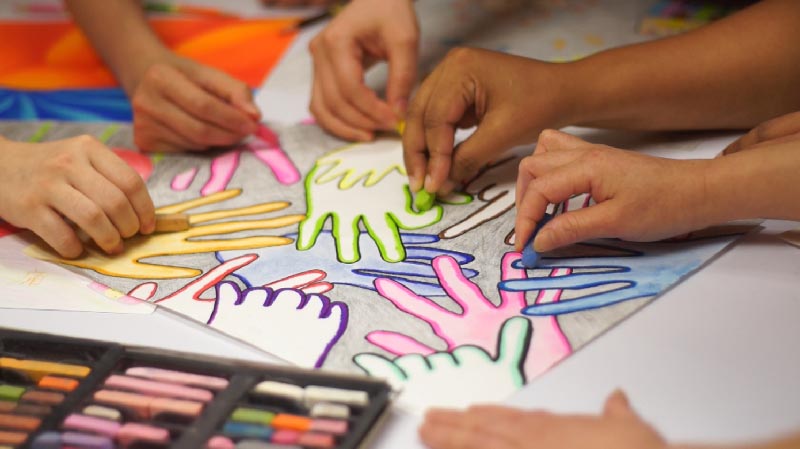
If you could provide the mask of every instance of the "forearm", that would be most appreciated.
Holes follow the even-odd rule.
[[[800,108],[800,45],[800,2],[793,0],[765,0],[755,5],[700,29],[682,35],[611,50],[565,65],[564,72],[570,88],[571,123],[590,126],[649,130],[750,128],[765,120]]]
[[[112,70],[122,86],[129,95],[136,86],[143,71],[156,59],[160,58],[169,51],[164,46],[149,26],[139,2],[135,0],[64,0],[74,18],[101,57]]]
[[[761,218],[800,220],[800,203],[797,198],[800,169],[800,139],[776,144],[733,154],[714,159],[706,176],[706,197],[709,203],[706,207],[707,213],[718,221],[726,221],[738,219]]]

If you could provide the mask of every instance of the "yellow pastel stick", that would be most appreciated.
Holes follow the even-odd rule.
[[[83,366],[32,360],[21,360],[8,357],[0,357],[0,368],[10,369],[20,371],[25,373],[35,381],[37,382],[42,378],[50,374],[82,378],[88,376],[91,371],[90,368]]]

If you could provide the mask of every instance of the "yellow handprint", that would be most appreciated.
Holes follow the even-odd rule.
[[[148,236],[137,235],[125,241],[126,251],[118,256],[107,255],[95,246],[87,244],[87,251],[81,258],[72,260],[63,259],[40,243],[24,249],[26,254],[35,258],[92,270],[108,276],[141,279],[165,279],[194,277],[201,274],[201,270],[184,267],[142,262],[143,259],[162,256],[194,254],[241,249],[250,249],[291,244],[293,239],[279,236],[255,236],[238,238],[194,240],[195,238],[251,230],[275,229],[293,225],[301,221],[305,216],[296,214],[257,220],[233,221],[198,226],[198,224],[227,218],[261,214],[283,210],[289,206],[289,202],[271,202],[246,207],[193,214],[189,220],[192,226],[186,231],[156,234]],[[181,213],[191,209],[224,201],[241,195],[241,189],[233,189],[157,209],[158,213]]]

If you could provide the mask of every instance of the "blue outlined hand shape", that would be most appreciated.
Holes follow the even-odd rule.
[[[500,290],[515,291],[525,291],[549,289],[590,289],[588,293],[578,298],[526,307],[521,313],[531,316],[558,315],[599,308],[634,299],[654,297],[697,269],[705,262],[738,237],[730,234],[722,236],[703,238],[692,240],[638,243],[615,240],[600,240],[575,245],[568,250],[544,256],[538,268],[546,269],[567,268],[572,270],[572,274],[556,277],[530,277],[526,279],[501,281],[499,285]]]
[[[239,270],[236,274],[245,284],[253,286],[266,284],[310,268],[319,269],[326,273],[325,281],[330,283],[358,287],[375,291],[373,281],[377,278],[388,278],[400,282],[417,294],[423,296],[446,296],[431,265],[432,260],[438,256],[447,255],[456,260],[462,266],[471,262],[475,258],[465,253],[437,248],[430,246],[440,240],[436,235],[401,233],[400,238],[407,254],[403,262],[391,263],[384,260],[376,247],[368,244],[370,237],[366,232],[359,233],[358,242],[362,249],[361,258],[353,264],[343,264],[337,261],[333,234],[329,231],[320,231],[316,245],[306,251],[300,252],[289,246],[249,250],[245,252],[237,251],[218,252],[217,257],[220,261],[233,259],[244,254],[256,254],[260,257],[249,265]],[[461,268],[467,279],[476,276],[479,272],[468,268]],[[295,238],[297,234],[290,234],[285,237]]]

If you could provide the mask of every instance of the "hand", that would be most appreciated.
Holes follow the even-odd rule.
[[[559,64],[549,64],[526,58],[478,49],[459,48],[451,51],[421,86],[410,106],[403,140],[405,161],[412,191],[416,192],[423,187],[429,192],[448,193],[454,186],[474,177],[483,166],[514,146],[533,142],[542,128],[569,123],[567,115],[571,106],[560,97],[562,79]],[[477,131],[454,148],[454,136],[457,128],[469,128],[477,125]]]
[[[520,165],[517,187],[516,247],[520,250],[544,215],[547,205],[559,203],[577,194],[589,193],[596,204],[579,210],[558,215],[541,229],[534,242],[536,251],[544,252],[573,243],[595,238],[614,237],[632,241],[649,241],[662,239],[709,226],[719,221],[716,217],[718,208],[706,195],[705,179],[712,160],[674,160],[659,158],[587,143],[581,139],[556,131],[542,132],[534,155],[524,159]]]
[[[338,285],[347,285],[375,291],[373,281],[377,278],[385,278],[399,281],[410,290],[419,295],[428,296],[446,296],[431,265],[431,261],[438,256],[446,256],[459,265],[466,265],[475,259],[469,254],[437,248],[431,246],[440,240],[434,235],[400,233],[401,245],[405,248],[406,257],[403,261],[394,263],[385,261],[375,245],[368,244],[369,234],[361,231],[356,237],[356,242],[361,251],[359,259],[351,264],[342,264],[337,259],[335,238],[330,231],[324,230],[318,234],[315,245],[299,254],[295,248],[288,245],[267,247],[261,249],[218,253],[218,260],[230,260],[246,253],[258,254],[259,258],[253,263],[239,271],[237,275],[251,285],[262,285],[290,275],[298,270],[313,267],[323,274],[326,282]],[[477,275],[477,271],[467,268],[462,268],[464,277],[471,278]],[[287,239],[297,239],[297,234],[286,234]]]
[[[348,140],[362,141],[371,140],[377,130],[393,130],[399,119],[404,116],[409,95],[416,79],[419,32],[412,0],[353,0],[324,30],[311,41],[310,48],[314,65],[314,78],[311,103],[311,111],[321,126],[335,135]],[[388,61],[389,73],[386,90],[386,102],[364,84],[364,72],[375,63],[384,60]]]
[[[304,251],[314,247],[328,217],[332,218],[332,230],[339,262],[352,263],[360,260],[359,241],[359,222],[363,224],[378,247],[382,258],[389,262],[399,262],[407,257],[400,234],[399,229],[419,229],[434,224],[442,218],[443,209],[438,205],[425,212],[415,212],[412,208],[413,199],[407,187],[399,140],[391,139],[380,139],[374,142],[352,145],[330,153],[319,159],[306,177],[307,217],[300,225],[296,249]]]
[[[241,290],[235,283],[224,281],[216,285],[217,293],[214,309],[208,321],[209,325],[233,336],[252,343],[279,357],[304,367],[321,368],[329,352],[345,332],[348,322],[348,309],[345,303],[330,300],[324,296],[316,294],[308,294],[292,289],[281,289],[276,291],[269,288],[258,287]]]
[[[726,155],[735,153],[741,151],[761,147],[772,144],[794,140],[800,140],[800,112],[795,112],[772,119],[760,124],[738,139],[726,147],[722,154]]]
[[[225,190],[239,166],[242,151],[250,152],[260,161],[271,170],[276,179],[283,185],[290,185],[300,181],[300,173],[286,153],[280,146],[278,142],[268,142],[258,137],[254,137],[239,148],[227,152],[213,159],[210,166],[208,178],[200,191],[201,195],[205,196]],[[176,191],[183,191],[189,188],[193,182],[198,171],[198,167],[193,167],[174,176],[171,183],[171,188]]]
[[[285,215],[257,220],[236,220],[202,225],[202,223],[230,218],[281,211],[290,205],[285,202],[270,202],[245,207],[192,214],[188,217],[192,226],[184,231],[161,233],[150,236],[135,236],[129,240],[126,252],[115,257],[106,256],[91,248],[87,248],[87,254],[76,260],[65,260],[40,247],[34,245],[26,249],[26,254],[35,258],[92,270],[105,275],[128,278],[151,279],[172,279],[198,276],[202,271],[192,268],[142,261],[161,256],[212,253],[218,251],[241,249],[250,249],[268,246],[291,244],[291,240],[284,237],[265,235],[235,238],[215,239],[198,239],[202,237],[220,235],[250,230],[266,230],[279,229],[296,224],[302,219],[303,215]],[[158,208],[157,213],[178,213],[234,198],[241,194],[241,190],[228,190],[213,195]]]
[[[225,146],[234,144],[256,131],[260,114],[253,102],[249,87],[244,83],[218,70],[165,51],[162,56],[155,58],[136,80],[126,83],[126,90],[130,96],[134,115],[134,141],[141,150],[169,152],[185,150],[203,150],[213,146]]]
[[[139,233],[146,234],[153,232],[155,225],[154,206],[142,178],[105,146],[89,135],[45,143],[13,142],[0,138],[0,215],[12,225],[32,230],[64,258],[77,258],[83,251],[83,245],[70,221],[90,236],[102,251],[108,254],[120,254],[124,248],[123,240]]]
[[[516,316],[528,305],[525,293],[500,291],[500,303],[496,305],[484,295],[479,287],[465,278],[457,262],[449,256],[438,256],[433,261],[433,267],[442,286],[462,312],[456,313],[442,307],[436,302],[413,293],[403,285],[391,279],[381,278],[375,281],[376,291],[400,310],[428,323],[438,337],[445,341],[448,352],[460,346],[471,345],[490,351],[497,346],[497,330],[510,318]],[[524,358],[523,371],[528,379],[532,379],[571,353],[571,348],[555,317],[536,317],[531,320],[534,330],[529,352]],[[419,342],[411,336],[389,331],[374,331],[366,336],[368,341],[390,353],[401,356],[411,354],[432,355],[436,350]],[[501,261],[501,280],[527,279],[525,271],[513,267],[512,262],[519,259],[519,253],[506,253]],[[536,304],[558,302],[561,290],[541,290],[537,297]],[[552,270],[551,276],[558,276],[570,272],[562,269]]]
[[[402,392],[397,401],[399,406],[419,414],[431,406],[462,407],[474,403],[502,400],[524,385],[526,380],[521,368],[524,359],[527,355],[532,331],[530,320],[522,317],[514,317],[506,321],[501,328],[495,358],[481,348],[469,345],[461,346],[449,352],[440,352],[426,356],[415,354],[403,356],[392,361],[376,354],[364,353],[354,356],[354,362],[371,376],[386,379],[396,388],[401,388]]]
[[[565,314],[598,308],[636,299],[652,298],[701,267],[704,263],[746,231],[741,225],[718,228],[712,232],[700,232],[691,234],[678,240],[649,243],[636,243],[614,240],[598,242],[582,243],[543,255],[537,269],[561,269],[567,271],[558,277],[505,280],[498,285],[501,290],[518,292],[560,289],[582,291],[583,295],[572,299],[528,306],[521,311],[524,315],[541,316]],[[523,268],[518,262],[514,262],[514,267]]]
[[[515,207],[516,185],[515,180],[520,160],[516,157],[511,157],[490,166],[467,184],[465,191],[475,196],[486,204],[460,222],[444,230],[440,235],[443,239],[456,238],[474,229],[487,222],[498,218]],[[511,230],[505,239],[507,244],[513,244],[515,231]]]
[[[522,449],[526,448],[547,449],[609,449],[665,449],[669,446],[658,433],[632,410],[624,393],[617,391],[609,395],[601,416],[569,415],[559,415],[538,411],[526,411],[496,406],[476,406],[462,412],[449,410],[429,410],[419,431],[422,440],[430,449]]]

